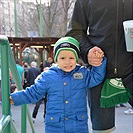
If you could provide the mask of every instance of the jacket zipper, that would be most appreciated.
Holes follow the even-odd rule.
[[[116,49],[115,53],[116,57],[115,55],[115,63],[114,74],[117,74],[117,57],[118,43],[118,38],[117,40],[118,36],[118,21],[119,17],[118,19],[119,13],[119,0],[117,0],[117,12],[116,25],[116,45],[115,49],[116,47],[115,51]],[[122,1],[123,9],[124,10],[124,4],[125,0]],[[124,11],[123,12],[124,15]]]
[[[118,16],[119,12],[118,14],[119,9],[118,11],[119,7],[119,0],[117,0],[117,9],[116,22],[116,40],[115,53],[115,63],[114,74],[117,74],[117,52],[118,38]]]

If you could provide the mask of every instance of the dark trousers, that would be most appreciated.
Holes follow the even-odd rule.
[[[43,117],[45,117],[46,109],[46,98],[43,98],[39,100],[36,104],[33,111],[32,116],[34,118],[36,118],[39,108],[42,102],[44,101],[44,113]]]
[[[100,108],[100,102],[101,92],[103,84],[102,82],[101,84],[95,87],[91,88],[88,92],[88,100],[90,108],[90,113],[92,125],[93,130],[105,130],[110,129],[114,127],[115,127],[115,107],[107,108]],[[128,76],[127,74],[125,78],[122,78],[124,86],[129,89],[132,95],[133,98],[133,72],[132,74],[131,72]],[[133,107],[133,99],[132,97],[131,100],[129,102],[132,107]]]
[[[92,129],[95,130],[107,130],[115,127],[115,107],[107,108],[100,108],[100,102],[101,92],[103,84],[101,84],[97,86],[92,88],[89,90],[88,91],[88,100],[90,108],[90,114],[92,125]]]
[[[133,108],[133,72],[131,73],[124,78],[123,79],[123,83],[126,88],[128,88],[131,93],[132,97],[129,102],[129,103]]]

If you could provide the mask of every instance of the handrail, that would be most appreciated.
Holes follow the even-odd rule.
[[[3,131],[9,123],[11,118],[10,119],[10,115],[6,116],[7,115],[3,115],[0,121],[0,133],[2,133],[2,129]]]
[[[7,37],[3,35],[0,35],[0,44],[1,66],[1,78],[2,98],[2,118],[0,120],[0,133],[9,133],[14,132],[12,133],[17,133],[17,130],[12,120],[10,108],[10,102],[9,98],[10,94],[10,88],[9,69],[11,70],[16,86],[18,90],[22,90],[23,88],[20,81],[18,73],[16,66],[16,65],[12,51]],[[31,120],[28,108],[27,109],[27,105],[22,105],[21,108],[21,133],[26,133],[26,128],[27,122],[26,116],[28,116],[28,118],[32,131],[32,133],[36,133],[35,132],[33,125],[33,122],[32,124]]]
[[[1,56],[1,79],[2,83],[1,81],[2,95],[2,115],[10,115],[10,103],[9,99],[10,93],[10,89],[9,74],[9,55],[8,51],[9,47],[8,42],[9,44],[7,37],[2,35],[0,37],[0,44],[1,54],[0,52]],[[3,133],[10,133],[10,121],[6,126],[4,130],[3,131],[3,127],[2,126]]]

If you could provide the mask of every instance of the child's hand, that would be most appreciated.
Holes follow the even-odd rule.
[[[11,96],[10,97],[10,104],[13,105],[14,103]]]

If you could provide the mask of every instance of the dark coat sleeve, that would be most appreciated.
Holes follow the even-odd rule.
[[[89,5],[87,0],[77,0],[75,4],[74,10],[72,16],[71,20],[69,24],[66,36],[71,36],[78,40],[80,44],[80,58],[85,62],[83,63],[88,63],[87,58],[87,56],[89,49],[93,47],[89,41],[88,37],[87,36],[88,26],[89,22],[88,17],[89,19]]]

